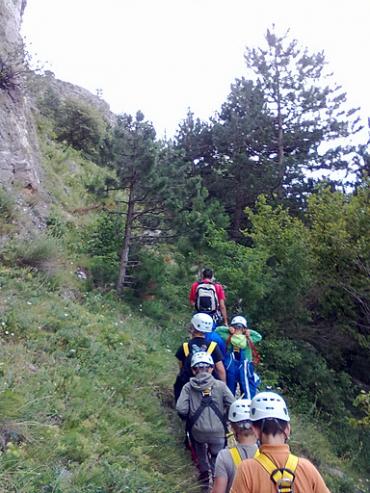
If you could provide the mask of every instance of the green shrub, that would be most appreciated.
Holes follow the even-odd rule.
[[[13,199],[4,189],[0,188],[0,235],[5,235],[9,233],[14,229],[15,217],[15,204]]]
[[[57,140],[66,142],[77,150],[81,150],[88,156],[94,158],[98,158],[100,150],[101,143],[105,135],[106,125],[102,117],[98,111],[91,106],[84,103],[77,99],[67,99],[62,105],[58,114],[56,130]]]
[[[0,90],[7,92],[12,97],[14,97],[15,91],[21,87],[28,69],[28,54],[23,50],[23,46],[19,45],[16,49],[9,53],[0,55]]]
[[[48,235],[54,238],[63,238],[67,230],[67,227],[65,222],[60,215],[56,210],[52,210],[48,217],[46,221]]]
[[[118,274],[118,259],[107,256],[96,256],[89,259],[85,264],[90,276],[89,279],[92,283],[92,287],[113,288],[116,282]]]
[[[14,219],[15,213],[14,207],[15,205],[14,201],[10,194],[7,192],[2,188],[0,188],[0,216],[2,221],[8,223],[12,220]]]
[[[296,408],[303,412],[316,411],[330,417],[347,415],[346,407],[351,401],[355,391],[348,376],[342,372],[337,373],[330,369],[322,356],[310,344],[281,338],[282,339],[267,339],[261,342],[260,349],[264,363],[262,375],[264,383],[280,387],[287,390],[291,399],[295,402]]]
[[[35,270],[49,274],[53,274],[61,264],[61,250],[58,241],[54,238],[49,237],[45,235],[40,235],[39,237],[29,238],[23,238],[19,240],[13,240],[5,244],[3,256],[7,263],[31,268]]]
[[[123,230],[123,220],[121,216],[104,212],[99,214],[96,218],[84,231],[82,235],[82,240],[84,244],[84,251],[91,256],[97,256],[101,257],[105,256],[113,258],[115,255],[118,261],[118,255],[122,242],[121,237],[121,233]]]

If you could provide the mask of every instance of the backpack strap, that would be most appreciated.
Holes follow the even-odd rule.
[[[189,343],[188,342],[184,342],[183,345],[183,349],[185,357],[188,357],[190,353],[189,347]]]
[[[229,451],[233,460],[233,462],[236,468],[243,460],[242,458],[239,449],[236,447],[231,447],[233,448],[229,448]],[[260,454],[259,449],[257,449],[254,455],[254,458],[258,457]]]
[[[283,468],[278,468],[273,461],[270,460],[264,453],[260,453],[257,457],[253,457],[269,474],[272,481],[276,484],[278,493],[293,493],[293,484],[295,477],[295,472],[298,462],[298,457],[292,454],[289,454],[286,464]]]
[[[216,347],[217,346],[217,342],[213,341],[212,340],[207,349],[207,354],[211,355]]]
[[[187,422],[187,429],[190,433],[194,425],[206,407],[210,407],[212,409],[223,425],[225,433],[225,438],[228,431],[227,426],[226,420],[220,410],[217,406],[211,395],[211,389],[206,389],[203,394],[201,402],[199,407],[192,416],[189,416]]]
[[[205,395],[203,393],[202,399],[200,405],[193,415],[188,417],[187,424],[187,429],[188,429],[190,433],[194,425],[199,418],[205,408],[210,405],[210,400],[211,398],[209,394]]]
[[[228,432],[227,424],[226,420],[224,416],[221,412],[219,408],[217,406],[214,400],[210,397],[210,401],[209,405],[211,408],[215,413],[220,420],[223,425],[225,434],[225,438]]]
[[[229,449],[233,462],[236,468],[242,461],[242,459],[239,451],[237,447],[233,447]]]

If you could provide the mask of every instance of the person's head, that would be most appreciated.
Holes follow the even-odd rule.
[[[250,410],[251,400],[247,399],[236,399],[231,405],[229,409],[228,418],[233,432],[235,436],[238,441],[243,437],[247,437],[254,434],[254,433],[250,419]]]
[[[288,438],[290,434],[290,419],[287,407],[283,398],[279,395],[270,391],[257,393],[251,403],[250,414],[250,418],[254,430],[257,437],[261,443],[284,443]]]
[[[206,268],[204,270],[203,268],[202,275],[203,279],[207,279],[211,280],[213,277],[213,273],[212,269]]]
[[[213,324],[213,320],[211,316],[205,313],[195,313],[191,319],[192,333],[195,334],[203,335],[207,333],[212,332]]]
[[[206,352],[201,351],[194,353],[191,359],[191,368],[194,375],[198,375],[200,373],[212,373],[214,367],[214,363],[211,355]]]
[[[245,317],[241,316],[235,316],[231,321],[230,325],[232,328],[234,333],[241,333],[247,330],[247,321]]]

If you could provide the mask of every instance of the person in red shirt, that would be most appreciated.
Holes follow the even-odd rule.
[[[216,324],[219,324],[223,319],[223,324],[228,325],[228,321],[225,300],[225,293],[221,283],[215,283],[212,269],[205,268],[202,273],[202,279],[192,284],[189,295],[189,299],[190,303],[198,313],[206,313],[212,316]]]

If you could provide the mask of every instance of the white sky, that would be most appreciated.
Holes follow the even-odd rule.
[[[98,88],[103,90],[103,97],[115,113],[143,111],[147,119],[152,120],[158,133],[172,135],[190,107],[197,117],[205,120],[218,110],[227,97],[232,81],[246,72],[243,55],[246,46],[263,46],[266,29],[275,23],[280,33],[290,28],[291,35],[311,51],[325,50],[327,60],[334,73],[334,80],[342,85],[352,106],[361,106],[364,120],[370,115],[370,80],[369,59],[370,37],[370,0],[208,0],[28,0],[23,22],[22,31],[30,51],[61,79],[81,86],[95,93]]]

